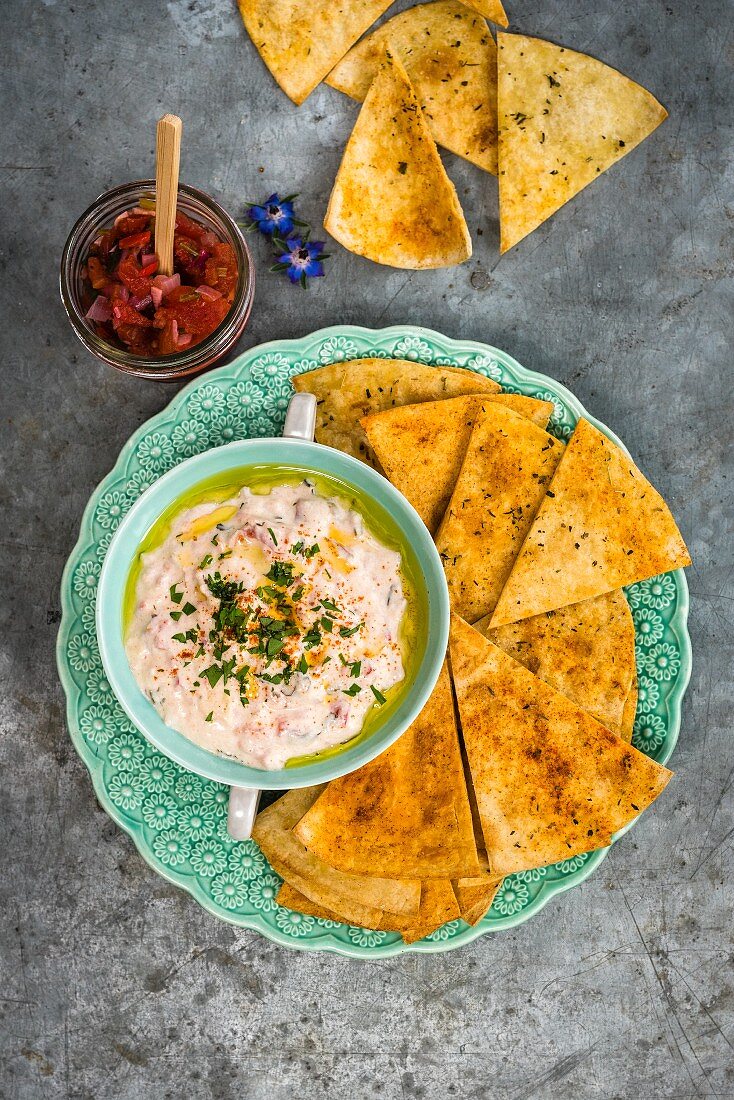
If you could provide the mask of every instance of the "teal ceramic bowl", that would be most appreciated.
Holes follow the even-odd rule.
[[[173,468],[138,499],[116,531],[106,555],[98,586],[96,625],[101,658],[112,689],[133,724],[165,755],[197,774],[235,787],[279,790],[322,783],[351,772],[380,754],[405,731],[423,708],[435,684],[445,656],[449,622],[449,600],[443,568],[430,535],[413,507],[382,475],[348,455],[313,442],[281,438],[264,438],[238,441],[202,453]],[[334,478],[367,497],[379,512],[387,513],[400,530],[401,543],[413,556],[415,581],[425,586],[420,603],[427,608],[426,619],[418,624],[418,657],[414,657],[412,682],[370,735],[332,756],[277,770],[260,770],[207,751],[165,724],[138,685],[128,664],[123,637],[123,611],[127,579],[143,538],[168,507],[201,482],[247,466],[319,473]]]

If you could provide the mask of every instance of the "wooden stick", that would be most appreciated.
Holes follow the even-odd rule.
[[[156,194],[155,249],[159,263],[158,271],[164,275],[169,276],[173,274],[173,248],[178,188],[182,123],[178,116],[166,114],[159,121],[157,125],[156,158]]]

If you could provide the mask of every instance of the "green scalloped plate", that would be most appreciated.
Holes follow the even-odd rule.
[[[513,927],[532,917],[555,895],[581,883],[603,861],[608,848],[505,879],[487,916],[475,928],[454,920],[420,942],[406,946],[397,934],[366,930],[299,914],[277,905],[275,896],[281,882],[253,841],[232,842],[226,830],[227,788],[186,771],[157,752],[130,723],[117,703],[101,666],[95,633],[95,597],[101,565],[114,530],[131,504],[154,480],[184,458],[235,439],[280,434],[291,390],[290,376],[330,362],[364,357],[403,358],[436,365],[459,364],[498,381],[504,390],[552,400],[555,409],[548,429],[560,439],[568,439],[582,414],[619,444],[613,433],[587,413],[571,393],[549,377],[527,370],[504,352],[482,343],[450,339],[427,329],[403,325],[380,330],[337,325],[296,340],[276,341],[251,349],[232,362],[192,382],[162,411],[131,435],[112,470],[94,492],[83,515],[79,539],[65,568],[61,593],[63,615],[57,642],[57,662],[67,701],[67,722],[74,746],[90,772],[96,795],[107,813],[131,836],[143,857],[158,874],[186,890],[214,916],[257,931],[283,946],[307,950],[324,950],[367,959],[412,952],[437,952],[455,948],[480,936]],[[688,591],[683,571],[675,571],[627,588],[635,625],[639,699],[632,744],[663,764],[670,758],[678,737],[682,699],[690,676],[691,656],[687,627]]]

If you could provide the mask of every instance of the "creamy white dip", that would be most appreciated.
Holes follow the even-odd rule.
[[[384,705],[386,691],[405,677],[398,635],[406,604],[400,572],[400,554],[382,544],[365,526],[362,516],[337,498],[324,497],[306,480],[255,494],[247,487],[224,502],[198,504],[177,515],[164,542],[142,556],[135,605],[125,641],[128,657],[135,678],[167,724],[206,749],[259,768],[278,769],[290,759],[343,743],[359,733],[370,709]]]

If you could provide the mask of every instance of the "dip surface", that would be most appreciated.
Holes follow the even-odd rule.
[[[198,503],[177,513],[163,542],[142,556],[125,648],[134,676],[165,722],[204,748],[258,768],[279,769],[290,759],[337,746],[359,734],[370,711],[385,704],[385,693],[405,678],[399,632],[406,608],[399,553],[380,542],[346,500],[320,494],[314,483],[308,479],[257,493],[246,487],[224,501]]]

